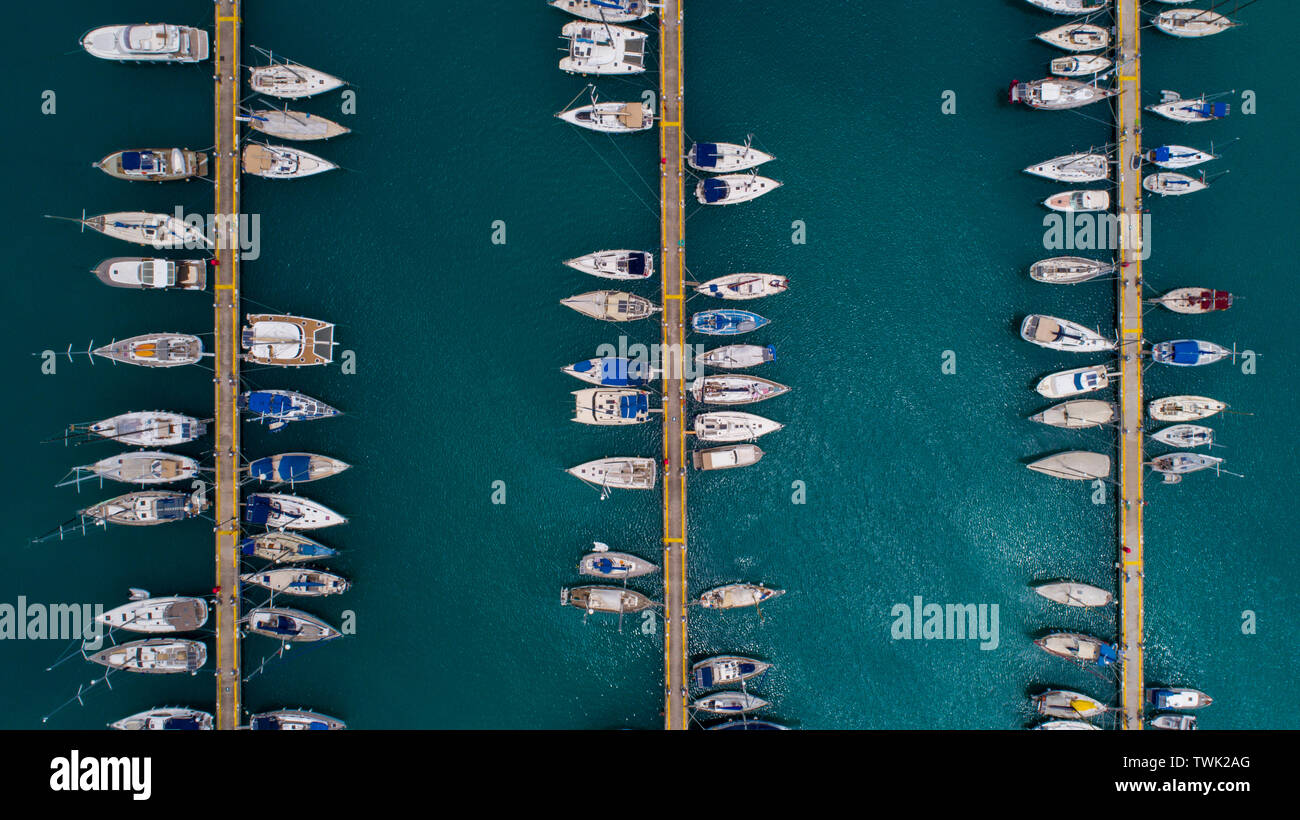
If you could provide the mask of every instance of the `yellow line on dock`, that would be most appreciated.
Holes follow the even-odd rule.
[[[238,229],[235,219],[239,211],[238,101],[240,96],[240,20],[238,0],[221,0],[215,4],[216,24],[213,34],[215,199],[214,213],[219,217],[216,237],[214,277],[214,432],[215,488],[215,585],[219,590],[216,608],[216,716],[218,729],[235,729],[239,724],[241,700],[241,677],[238,624],[239,528],[223,528],[239,521],[239,442],[237,397],[239,390],[238,340],[240,319]]]
[[[1120,593],[1119,633],[1123,656],[1120,681],[1120,698],[1124,729],[1141,730],[1144,697],[1143,614],[1143,414],[1142,358],[1130,345],[1121,350],[1121,378],[1120,385],[1121,431],[1119,440],[1120,472],[1118,500],[1118,581]],[[1118,284],[1117,325],[1127,334],[1142,335],[1142,314],[1141,255],[1143,251],[1141,169],[1132,167],[1132,158],[1141,158],[1140,119],[1140,21],[1137,0],[1118,0],[1116,11],[1116,63],[1122,66],[1132,64],[1132,74],[1119,77],[1127,83],[1116,100],[1116,149],[1118,181],[1117,209],[1121,225],[1121,273]]]

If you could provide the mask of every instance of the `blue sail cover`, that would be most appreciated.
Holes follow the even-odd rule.
[[[586,374],[598,369],[600,375],[598,383],[602,386],[621,387],[637,387],[648,383],[648,368],[645,363],[620,357],[606,357],[601,359],[585,360],[574,364],[571,369],[576,373]]]
[[[707,203],[716,203],[726,198],[728,191],[728,186],[725,181],[717,178],[707,178],[702,183],[705,201]]]
[[[1099,649],[1099,656],[1096,663],[1100,666],[1108,666],[1114,663],[1118,660],[1118,655],[1114,646],[1107,644],[1102,644]]]
[[[692,317],[692,326],[694,330],[711,335],[735,335],[753,330],[768,324],[768,319],[747,311],[726,309],[699,312]]]
[[[272,716],[257,716],[252,719],[250,726],[254,730],[278,730],[280,727],[278,719]]]
[[[270,499],[263,495],[255,495],[249,496],[245,509],[245,520],[251,523],[262,524],[266,523],[272,512],[272,505]]]
[[[1158,162],[1167,161],[1172,155],[1169,146],[1162,146],[1155,149],[1152,153],[1152,160]]]
[[[695,159],[696,165],[705,168],[712,168],[716,166],[717,161],[720,157],[720,153],[716,144],[712,143],[696,143],[695,148]]]
[[[252,412],[268,415],[283,415],[292,411],[293,405],[292,398],[281,393],[269,391],[254,391],[247,394],[247,408]]]
[[[1170,348],[1171,353],[1170,360],[1172,364],[1193,365],[1199,362],[1201,353],[1199,343],[1195,341],[1184,340],[1171,343]]]
[[[1203,117],[1217,119],[1228,116],[1230,106],[1226,103],[1209,103],[1203,102],[1192,105],[1192,110],[1199,115]]]
[[[179,520],[187,517],[187,498],[183,496],[168,496],[157,499],[155,503],[155,509],[156,517],[160,520]]]
[[[620,417],[627,419],[636,418],[648,412],[648,396],[644,394],[639,394],[632,396],[620,396]]]

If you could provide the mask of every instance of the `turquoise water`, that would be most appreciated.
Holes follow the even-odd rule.
[[[905,7],[827,3],[753,16],[752,4],[720,0],[688,6],[686,131],[691,138],[755,141],[780,158],[767,168],[786,187],[743,208],[690,210],[687,264],[697,281],[748,268],[790,276],[792,291],[755,307],[773,323],[752,339],[779,349],[762,374],[796,389],[753,410],[788,425],[760,442],[768,457],[750,470],[690,476],[691,589],[758,579],[790,591],[762,612],[700,613],[692,620],[691,653],[750,652],[777,665],[756,691],[775,703],[773,717],[802,728],[1012,728],[1028,722],[1027,689],[1053,683],[1107,697],[1112,685],[1040,653],[1030,641],[1045,629],[1113,630],[1113,616],[1053,609],[1026,586],[1057,575],[1109,586],[1114,558],[1114,504],[1092,505],[1090,488],[1027,473],[1023,461],[1061,448],[1107,449],[1109,436],[1053,430],[1024,420],[1044,405],[1031,386],[1044,372],[1086,362],[1026,345],[1014,333],[1025,312],[1043,312],[1110,327],[1114,289],[1106,283],[1054,288],[1029,281],[1024,271],[1042,252],[1040,200],[1061,187],[1020,174],[1022,166],[1109,140],[1104,108],[1078,115],[1013,109],[1004,103],[1009,80],[1041,77],[1053,51],[1029,38],[1057,22],[1018,3],[957,4],[930,18]],[[658,341],[656,324],[598,325],[558,306],[558,298],[604,286],[558,262],[599,247],[654,247],[658,234],[656,135],[612,139],[569,128],[551,118],[585,83],[555,70],[563,15],[534,2],[499,20],[486,39],[475,16],[395,2],[379,26],[357,26],[350,5],[322,2],[317,24],[288,26],[264,3],[245,8],[246,40],[350,79],[358,95],[356,116],[341,115],[338,94],[297,104],[355,129],[318,152],[349,170],[292,183],[244,180],[244,210],[261,215],[261,257],[243,266],[245,303],[334,320],[357,371],[248,372],[252,385],[304,390],[349,413],[272,436],[246,426],[244,452],[321,451],[357,466],[303,492],[352,518],[319,537],[346,552],[329,566],[355,580],[347,595],[302,606],[336,623],[351,609],[357,634],[317,649],[295,649],[244,685],[247,707],[311,706],[362,727],[654,728],[662,722],[660,625],[592,617],[557,604],[583,550],[595,539],[654,558],[661,528],[657,494],[624,492],[606,501],[560,470],[608,454],[658,455],[658,428],[599,430],[570,423],[572,381],[557,369],[626,334],[630,343]],[[1155,290],[1195,284],[1231,290],[1242,299],[1228,314],[1190,318],[1152,311],[1147,326],[1151,340],[1191,335],[1259,352],[1255,375],[1228,364],[1182,372],[1151,368],[1147,394],[1201,393],[1253,414],[1215,417],[1228,467],[1248,478],[1193,476],[1176,486],[1147,485],[1147,677],[1211,692],[1204,728],[1300,727],[1293,710],[1270,697],[1290,676],[1298,581],[1289,380],[1293,370],[1295,163],[1296,110],[1282,55],[1265,39],[1286,13],[1282,4],[1257,4],[1242,14],[1251,25],[1201,43],[1145,35],[1144,83],[1150,103],[1161,89],[1256,92],[1259,114],[1196,127],[1147,120],[1146,142],[1227,143],[1215,187],[1193,197],[1152,202],[1154,257],[1143,270]],[[211,522],[191,522],[30,546],[25,542],[117,488],[51,488],[69,465],[101,459],[112,447],[39,445],[67,424],[149,406],[209,415],[210,375],[198,368],[156,372],[62,360],[52,377],[28,354],[156,329],[202,332],[211,325],[209,296],[107,290],[84,272],[101,258],[134,250],[39,215],[211,208],[207,182],[145,187],[114,181],[86,165],[119,147],[211,143],[209,69],[116,66],[71,52],[87,27],[157,15],[156,3],[122,2],[110,15],[80,0],[53,17],[35,6],[13,10],[23,31],[6,95],[12,195],[5,200],[10,401],[0,411],[10,432],[0,601],[121,603],[130,585],[161,593],[205,594],[212,586]],[[48,672],[61,641],[3,641],[0,726],[30,728],[96,674],[76,659]],[[212,704],[211,678],[115,677],[47,725],[85,728],[162,703]],[[999,604],[1001,643],[890,640],[891,607],[920,595],[926,602]],[[604,99],[635,98],[655,80],[602,80]],[[173,21],[210,25],[210,4],[186,2]],[[248,669],[275,647],[254,636],[244,644]],[[57,114],[39,113],[42,90],[57,92]],[[1242,611],[1257,613],[1258,634],[1241,634]],[[957,114],[940,113],[943,91],[955,91]],[[807,244],[791,244],[793,221],[806,223]],[[491,244],[494,220],[506,222],[507,243]],[[941,373],[944,350],[956,354],[956,374]],[[806,504],[791,504],[794,481],[805,482]],[[494,481],[505,481],[506,504],[492,504]]]

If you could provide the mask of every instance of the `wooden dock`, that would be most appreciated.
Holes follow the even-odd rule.
[[[215,585],[218,590],[216,614],[216,728],[235,729],[239,724],[241,701],[241,673],[239,645],[239,604],[240,478],[238,413],[240,308],[239,303],[239,241],[238,229],[240,165],[237,113],[241,86],[239,49],[241,20],[239,0],[220,0],[215,4],[214,55],[215,172],[216,264],[214,271],[214,375],[215,541]]]
[[[659,11],[660,49],[660,127],[662,254],[661,265],[663,319],[662,352],[663,429],[665,474],[663,484],[664,524],[665,729],[682,731],[689,726],[687,683],[688,666],[686,516],[686,460],[683,374],[684,314],[684,233],[685,213],[684,190],[682,24],[681,0],[666,0]]]
[[[1116,100],[1117,209],[1122,238],[1120,256],[1122,266],[1118,280],[1117,319],[1121,342],[1121,356],[1118,520],[1118,579],[1120,594],[1119,632],[1123,657],[1120,682],[1121,728],[1142,729],[1144,675],[1143,628],[1143,441],[1144,405],[1141,352],[1143,336],[1142,307],[1142,202],[1141,169],[1134,160],[1141,157],[1140,17],[1138,0],[1118,0],[1116,8],[1116,59],[1120,92]]]

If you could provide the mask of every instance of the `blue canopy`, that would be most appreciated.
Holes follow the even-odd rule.
[[[1152,153],[1152,160],[1158,162],[1167,160],[1172,156],[1169,146],[1162,146],[1155,149]]]
[[[267,496],[254,494],[249,497],[245,509],[245,520],[251,523],[265,524],[273,511],[271,501]]]
[[[1201,116],[1216,119],[1228,116],[1230,106],[1226,103],[1209,103],[1203,102],[1192,105],[1192,110]]]
[[[1171,354],[1170,361],[1175,364],[1196,364],[1200,359],[1200,347],[1199,342],[1186,340],[1172,342],[1170,345]]]
[[[124,171],[152,171],[156,166],[153,153],[147,151],[143,152],[137,151],[124,151],[121,158],[122,166]]]
[[[247,407],[252,412],[269,415],[283,415],[293,410],[293,403],[291,397],[274,391],[254,391],[247,394]]]
[[[712,143],[696,143],[695,148],[695,162],[697,166],[708,168],[715,167],[717,162],[721,155],[716,144]]]
[[[1096,664],[1103,666],[1107,666],[1113,664],[1118,658],[1118,654],[1115,647],[1108,644],[1102,644],[1099,650],[1099,656]]]
[[[164,720],[164,729],[169,730],[198,730],[202,728],[198,720],[192,717],[173,717]]]
[[[705,203],[716,203],[726,198],[729,189],[727,183],[723,180],[716,178],[709,178],[704,180],[702,184],[703,188]]]
[[[631,396],[620,396],[620,416],[627,419],[636,418],[640,415],[648,412],[648,396],[644,393]]]
[[[623,357],[605,357],[599,359],[582,361],[574,364],[571,369],[576,373],[588,373],[598,368],[600,373],[599,384],[605,386],[633,387],[643,385],[648,381],[647,366],[642,362],[635,362]]]

